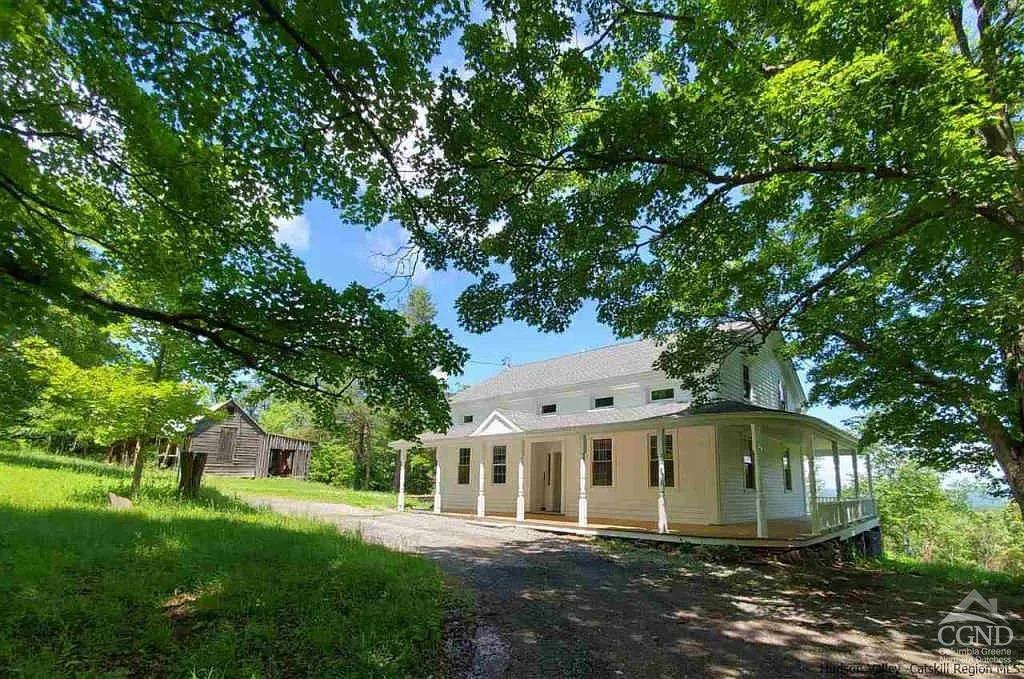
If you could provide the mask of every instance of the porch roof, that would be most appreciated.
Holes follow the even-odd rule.
[[[849,433],[817,418],[806,415],[766,408],[740,402],[723,400],[700,406],[692,406],[687,403],[653,403],[630,407],[597,409],[565,414],[540,415],[532,412],[496,409],[480,423],[455,424],[447,433],[428,432],[419,437],[424,444],[436,443],[447,440],[462,440],[487,436],[529,434],[536,432],[547,432],[643,423],[653,420],[665,419],[679,423],[696,424],[709,418],[727,420],[753,416],[787,420],[810,425],[850,442],[857,441]]]

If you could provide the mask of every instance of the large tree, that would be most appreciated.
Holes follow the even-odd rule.
[[[465,356],[447,332],[427,323],[408,332],[402,315],[382,307],[382,296],[356,284],[339,291],[311,278],[292,252],[274,241],[274,224],[296,214],[313,196],[329,200],[346,219],[373,225],[386,216],[386,205],[409,192],[395,154],[415,124],[417,103],[430,88],[426,65],[461,9],[458,2],[350,2],[343,11],[324,3],[275,0],[97,0],[30,0],[4,4],[0,21],[0,330],[15,326],[26,313],[53,305],[100,321],[130,321],[144,340],[133,344],[155,365],[166,347],[175,347],[175,365],[195,378],[224,386],[239,370],[260,372],[271,390],[321,398],[327,408],[356,382],[367,402],[399,410],[405,435],[447,425],[443,385],[431,371],[458,372]]]
[[[481,332],[510,317],[554,331],[563,330],[584,299],[597,299],[599,317],[621,334],[668,338],[661,365],[700,395],[710,388],[701,367],[737,347],[755,352],[763,336],[779,330],[792,340],[794,354],[810,360],[817,398],[869,410],[864,439],[887,438],[939,467],[985,470],[997,462],[1018,504],[1024,507],[1024,202],[1018,127],[1024,95],[1024,17],[1013,0],[764,0],[594,0],[547,3],[510,0],[464,31],[465,68],[443,74],[419,147],[421,187],[407,204],[409,226],[428,263],[457,265],[480,276],[458,301],[463,324]]]

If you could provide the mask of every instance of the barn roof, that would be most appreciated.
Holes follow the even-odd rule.
[[[292,441],[310,445],[315,442],[307,439],[268,432],[259,424],[257,420],[250,415],[247,410],[240,405],[232,397],[210,408],[212,413],[231,406],[238,410],[242,416],[263,434],[281,442],[288,441]]]

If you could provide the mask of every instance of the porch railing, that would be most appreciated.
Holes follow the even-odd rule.
[[[815,533],[824,532],[840,528],[853,523],[876,516],[876,504],[874,498],[869,497],[853,498],[823,498],[819,497],[812,508],[812,525]]]

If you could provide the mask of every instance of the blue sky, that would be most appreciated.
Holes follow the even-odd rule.
[[[279,223],[278,239],[292,247],[293,251],[304,260],[312,277],[321,279],[340,290],[353,281],[371,287],[377,287],[388,296],[390,304],[397,307],[404,297],[403,283],[388,279],[397,262],[385,256],[407,243],[407,235],[398,225],[388,224],[369,231],[360,226],[344,223],[330,205],[322,201],[310,202],[301,216]],[[432,271],[420,266],[412,279],[430,291],[438,310],[436,322],[452,332],[457,342],[469,350],[471,357],[463,375],[452,380],[469,384],[477,382],[499,371],[503,358],[518,364],[605,345],[618,341],[611,329],[597,321],[594,305],[588,304],[576,314],[569,329],[561,335],[545,334],[519,322],[506,322],[489,332],[478,336],[459,327],[455,305],[458,295],[473,280],[471,276],[457,271]],[[855,414],[849,409],[816,407],[810,413],[837,425]]]
[[[611,329],[597,321],[594,304],[588,304],[575,315],[568,330],[560,335],[544,334],[520,322],[506,322],[484,335],[472,334],[459,327],[455,305],[458,295],[473,281],[472,277],[457,271],[431,271],[420,266],[412,280],[430,291],[438,311],[436,322],[452,332],[457,342],[469,350],[471,357],[462,376],[452,378],[452,382],[476,383],[500,370],[504,358],[517,364],[602,346],[618,341]],[[308,204],[300,217],[279,224],[278,239],[290,245],[306,263],[311,275],[340,289],[353,281],[371,287],[379,286],[389,297],[390,304],[397,307],[402,301],[402,284],[387,280],[397,264],[384,257],[407,243],[407,236],[400,226],[392,223],[368,231],[360,226],[344,223],[327,202],[315,201]],[[433,61],[430,69],[436,74],[444,67],[460,69],[465,61],[456,34],[444,41],[440,53]],[[809,413],[838,425],[857,413],[847,408],[816,407]],[[479,3],[472,3],[473,20],[482,20],[485,11]],[[505,30],[511,38],[512,26]],[[578,34],[576,40],[588,41]],[[804,377],[805,389],[810,386]]]

